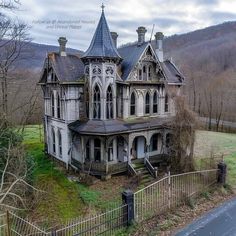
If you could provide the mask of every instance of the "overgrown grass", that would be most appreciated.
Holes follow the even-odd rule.
[[[196,141],[195,148],[194,152],[195,158],[201,158],[210,157],[210,154],[213,153],[219,155],[223,155],[224,157],[224,161],[227,163],[228,169],[227,181],[231,186],[236,187],[236,134],[228,133],[224,133],[205,131],[197,131],[196,136]]]
[[[26,126],[23,137],[24,141],[23,142],[27,151],[28,155],[32,158],[34,165],[32,176],[34,185],[41,189],[42,189],[46,192],[38,195],[39,200],[36,208],[33,212],[32,217],[36,217],[49,222],[60,222],[62,223],[72,218],[77,217],[82,214],[83,210],[83,205],[78,193],[79,193],[79,189],[77,184],[68,180],[65,174],[61,170],[57,169],[53,162],[49,158],[45,156],[44,151],[43,153],[44,147],[43,140],[40,141],[40,132],[43,132],[39,128],[39,126]]]

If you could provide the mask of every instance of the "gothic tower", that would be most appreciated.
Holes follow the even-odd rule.
[[[104,11],[104,7],[102,4],[102,13],[94,35],[90,45],[87,50],[81,58],[85,65],[85,71],[87,83],[87,108],[86,108],[89,119],[99,119],[101,120],[116,119],[116,86],[117,66],[121,61],[122,59],[118,52],[113,40],[105,17]]]

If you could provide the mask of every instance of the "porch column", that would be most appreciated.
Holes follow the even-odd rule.
[[[106,146],[104,142],[106,141],[106,140],[102,138],[101,141],[101,162],[105,161],[104,162],[106,161],[107,163],[106,153],[105,146]]]

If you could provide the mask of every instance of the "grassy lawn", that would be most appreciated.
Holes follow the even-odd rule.
[[[76,182],[72,182],[67,178],[68,174],[63,168],[60,168],[47,157],[45,155],[43,151],[44,147],[43,142],[43,137],[42,126],[34,125],[36,126],[27,126],[24,132],[24,144],[27,152],[34,162],[33,175],[33,182],[38,188],[43,189],[45,193],[38,193],[37,198],[38,198],[37,205],[31,214],[31,218],[35,221],[49,222],[53,224],[64,223],[71,219],[87,215],[95,214],[101,211],[116,205],[121,201],[121,193],[129,182],[127,176],[117,176],[108,181],[99,181],[95,184],[91,186],[85,186]],[[219,133],[203,131],[198,131],[196,136],[195,155],[198,158],[209,157],[212,150],[217,154],[224,154],[225,160],[228,164],[229,176],[228,180],[231,185],[236,186],[236,134]]]
[[[23,136],[23,142],[27,152],[34,162],[33,175],[33,181],[35,186],[46,191],[42,194],[39,192],[37,196],[38,200],[37,205],[30,215],[33,220],[38,222],[42,221],[42,222],[46,221],[54,225],[60,223],[64,223],[71,219],[86,215],[94,214],[118,204],[121,200],[121,193],[124,189],[124,185],[128,180],[127,176],[118,176],[113,178],[109,181],[99,181],[95,184],[91,186],[87,186],[70,181],[67,177],[69,175],[64,168],[61,168],[50,160],[44,153],[43,135],[42,126],[35,125],[26,126]]]
[[[200,158],[209,157],[211,152],[218,155],[223,155],[225,161],[228,165],[228,183],[235,187],[236,187],[236,134],[227,133],[223,133],[204,131],[198,131],[197,130],[195,147],[194,154],[196,158]]]
[[[72,218],[77,217],[83,213],[83,206],[82,201],[78,193],[78,184],[69,181],[64,173],[55,167],[54,163],[47,158],[43,152],[44,147],[42,139],[40,142],[40,131],[42,134],[42,127],[36,126],[27,126],[24,132],[24,144],[28,154],[32,157],[34,163],[33,174],[33,179],[34,185],[40,189],[44,189],[45,193],[38,193],[37,196],[38,200],[36,209],[32,212],[32,217],[36,219],[42,219],[49,222],[59,221],[63,222],[67,220]]]

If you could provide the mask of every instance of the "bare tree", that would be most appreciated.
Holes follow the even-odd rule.
[[[0,3],[0,10],[1,8],[3,9],[7,9],[12,10],[17,8],[17,7],[20,3],[20,1],[18,0],[1,0]]]
[[[176,114],[172,123],[171,124],[171,128],[173,131],[173,136],[171,140],[171,146],[172,152],[174,156],[171,160],[171,167],[178,171],[190,171],[194,169],[193,153],[195,137],[195,132],[197,125],[196,115],[189,109],[184,97],[178,96],[173,99],[175,100]]]
[[[2,34],[1,33],[2,39],[0,42],[0,77],[2,97],[2,109],[5,115],[8,116],[8,88],[9,72],[11,68],[17,61],[25,59],[26,55],[27,45],[30,40],[27,33],[28,29],[27,25],[17,21],[12,21],[7,19],[3,25]]]

